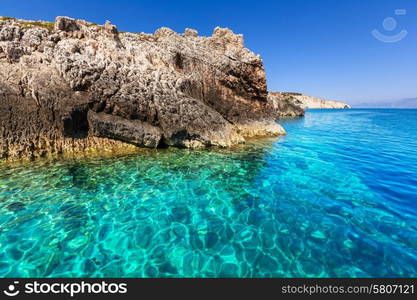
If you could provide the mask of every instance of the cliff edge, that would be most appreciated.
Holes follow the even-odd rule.
[[[303,109],[309,109],[307,108],[316,109],[347,109],[352,108],[348,104],[341,102],[332,100],[328,100],[320,98],[310,96],[298,93],[282,93],[282,94],[292,98],[293,100],[293,104],[297,106],[299,106]]]
[[[82,20],[65,17],[57,17],[54,23],[20,20],[0,16],[0,158],[40,157],[50,153],[76,152],[92,149],[103,151],[136,146],[150,147],[173,146],[194,148],[214,145],[224,147],[243,142],[247,136],[274,136],[286,133],[276,122],[286,104],[268,93],[263,63],[259,57],[244,47],[243,37],[225,28],[216,28],[211,37],[199,37],[195,30],[187,29],[181,35],[168,28],[161,28],[153,34],[135,33],[122,33],[109,22],[102,26]]]

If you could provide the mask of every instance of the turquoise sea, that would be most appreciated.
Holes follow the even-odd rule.
[[[36,161],[28,165],[0,165],[0,277],[398,277],[417,277],[417,110],[391,110],[354,109],[329,111],[311,110],[303,118],[280,121],[289,133],[285,137],[270,139],[257,139],[231,149],[215,149],[194,151],[179,149],[142,150],[134,155]]]

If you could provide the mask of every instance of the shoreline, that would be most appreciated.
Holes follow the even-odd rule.
[[[159,153],[172,152],[172,151],[185,153],[200,152],[214,152],[225,153],[237,151],[242,151],[249,147],[253,144],[259,142],[273,142],[282,139],[285,135],[280,135],[278,136],[256,136],[246,138],[245,142],[232,145],[228,147],[214,146],[199,148],[182,148],[171,146],[156,148],[136,147],[136,146],[111,150],[93,149],[77,152],[51,153],[31,159],[26,157],[20,158],[4,159],[0,159],[0,167],[7,167],[22,166],[40,163],[57,162],[61,161],[63,162],[72,160],[79,161],[87,160],[114,159],[125,157],[131,157],[143,155],[149,155],[150,157]],[[289,117],[282,120],[296,119]],[[127,146],[133,146],[128,144],[127,144]]]

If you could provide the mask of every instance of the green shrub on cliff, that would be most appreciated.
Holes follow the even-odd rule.
[[[11,17],[1,16],[0,19],[0,21],[14,20],[17,18]]]
[[[21,24],[25,27],[40,27],[45,28],[51,31],[52,30],[54,29],[54,24],[53,22],[35,21],[24,21],[19,24]]]
[[[38,21],[29,21],[19,20],[13,17],[1,16],[0,17],[0,21],[4,21],[13,20],[18,22],[23,28],[40,27],[48,29],[50,31],[52,31],[54,28],[54,22]]]

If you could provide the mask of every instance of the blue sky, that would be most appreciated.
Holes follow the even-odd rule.
[[[30,0],[1,0],[0,15],[29,19],[53,20],[58,14],[79,18],[102,24],[105,20],[109,20],[121,30],[139,32],[154,32],[158,27],[167,26],[180,33],[187,27],[197,29],[201,35],[211,35],[213,28],[217,26],[228,27],[237,33],[244,34],[246,46],[263,58],[268,78],[268,86],[270,90],[303,92],[311,95],[344,101],[353,104],[362,102],[392,100],[417,96],[417,0],[296,0],[266,1],[261,0],[219,1],[140,1],[76,0],[68,1],[46,0],[42,1]],[[387,36],[395,36],[403,30],[407,31],[406,37],[395,43],[387,43],[377,40],[370,32],[375,29]],[[395,9],[406,9],[406,14],[395,14]]]

